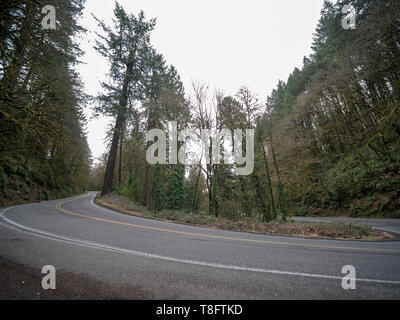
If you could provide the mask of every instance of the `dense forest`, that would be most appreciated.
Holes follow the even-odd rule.
[[[302,70],[295,69],[286,82],[280,82],[269,97],[266,105],[267,111],[263,117],[261,127],[272,133],[266,139],[275,167],[274,175],[275,185],[282,186],[285,200],[296,214],[323,214],[339,212],[355,216],[370,216],[399,217],[400,199],[400,111],[400,82],[400,18],[400,3],[396,1],[338,1],[336,5],[326,2],[316,32],[312,49],[315,53],[304,59]],[[342,9],[345,4],[352,4],[356,10],[357,26],[355,30],[343,30],[340,22],[343,17]]]
[[[39,0],[5,0],[0,3],[0,188],[0,205],[12,204],[26,201],[55,199],[78,193],[86,190],[90,172],[90,153],[85,134],[85,119],[81,110],[87,98],[82,92],[82,86],[75,68],[82,53],[75,42],[74,37],[85,30],[76,23],[83,9],[84,1],[79,0],[67,1],[61,0],[51,1],[57,9],[57,30],[46,29],[42,28],[42,8],[49,3]]]
[[[0,201],[47,199],[80,192],[87,189],[102,190],[102,195],[119,194],[152,211],[174,210],[187,214],[196,213],[234,219],[249,217],[265,221],[287,218],[292,215],[337,215],[379,217],[400,217],[400,4],[397,0],[340,0],[335,3],[325,1],[314,37],[311,56],[304,57],[302,69],[295,68],[286,81],[280,81],[264,102],[247,87],[241,87],[235,95],[226,95],[221,91],[212,91],[207,84],[200,81],[194,82],[191,88],[185,88],[177,71],[151,43],[151,32],[157,27],[155,19],[149,19],[144,12],[128,13],[117,2],[114,12],[114,25],[108,26],[99,16],[95,49],[109,62],[109,72],[104,77],[101,93],[95,97],[86,97],[75,68],[82,53],[74,41],[76,34],[86,31],[76,22],[83,9],[83,1],[61,1],[55,1],[58,11],[56,31],[40,29],[42,1],[1,1],[1,88]],[[201,130],[214,129],[255,129],[254,170],[250,175],[242,176],[234,174],[235,164],[149,164],[145,154],[152,142],[146,141],[146,132],[155,128],[163,130],[169,136],[185,128]],[[81,111],[90,98],[95,115],[105,115],[114,120],[108,132],[108,150],[97,165],[91,169],[91,158],[85,135],[85,120]],[[356,8],[356,29],[343,29],[344,6],[349,4]],[[167,125],[170,121],[177,121],[177,129]]]

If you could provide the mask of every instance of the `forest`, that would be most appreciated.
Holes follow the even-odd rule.
[[[110,69],[101,82],[102,90],[97,96],[86,96],[76,68],[83,53],[74,40],[86,30],[77,23],[84,7],[84,0],[56,1],[58,27],[50,33],[41,27],[43,1],[6,1],[1,2],[0,49],[0,131],[0,205],[35,200],[48,200],[92,190],[100,190],[103,197],[122,197],[152,212],[174,211],[186,215],[198,214],[237,220],[247,217],[261,221],[286,220],[292,216],[400,217],[400,1],[353,0],[325,1],[319,23],[313,36],[312,55],[304,57],[302,67],[294,69],[285,81],[279,81],[263,102],[250,88],[243,85],[234,95],[226,95],[201,81],[193,81],[191,88],[184,88],[179,72],[152,45],[151,34],[157,26],[156,19],[148,18],[143,11],[131,14],[116,2],[113,25],[107,25],[99,16],[95,50],[107,60]],[[195,130],[254,129],[254,171],[248,175],[235,175],[236,164],[148,164],[145,153],[151,144],[146,138],[146,132],[156,128],[172,135],[168,122],[176,121],[178,131],[188,128]],[[107,116],[114,121],[107,134],[108,147],[100,162],[93,166],[85,130],[86,121],[82,109],[92,106],[94,116]],[[357,18],[356,28],[345,30],[342,25],[344,5],[353,5]]]
[[[74,37],[85,30],[77,23],[84,7],[84,1],[78,0],[68,1],[58,0],[53,2],[57,10],[58,29],[48,30],[42,28],[42,9],[48,1],[35,1],[6,0],[0,2],[0,179],[0,206],[32,201],[55,199],[86,191],[91,168],[90,150],[86,138],[83,108],[88,97],[84,93],[83,87],[75,67],[82,53],[77,44]]]

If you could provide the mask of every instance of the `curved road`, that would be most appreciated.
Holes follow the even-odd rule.
[[[123,215],[93,204],[95,192],[71,198],[0,209],[0,257],[37,270],[39,274],[44,265],[54,265],[57,271],[82,276],[108,285],[117,290],[121,289],[135,292],[142,297],[158,299],[400,299],[400,241],[372,242],[317,240],[260,235],[219,230],[176,224]],[[346,290],[342,288],[342,268],[345,264],[354,266],[357,273],[356,290]]]

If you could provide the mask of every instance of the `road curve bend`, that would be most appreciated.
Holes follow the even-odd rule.
[[[190,226],[124,215],[96,205],[92,202],[97,193],[91,192],[80,196],[65,199],[5,208],[0,210],[0,257],[40,270],[45,265],[53,265],[58,272],[68,272],[106,283],[114,288],[142,292],[142,296],[158,299],[400,299],[400,241],[373,242],[318,240],[252,234]],[[344,290],[342,286],[342,268],[348,265],[354,266],[356,273],[356,290]]]

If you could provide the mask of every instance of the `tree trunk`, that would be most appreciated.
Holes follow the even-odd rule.
[[[117,153],[121,130],[121,128],[124,122],[123,119],[122,112],[119,112],[114,130],[108,161],[104,181],[103,189],[101,195],[103,196],[112,192],[113,188],[113,181],[116,162]]]
[[[143,205],[147,208],[150,204],[150,181],[151,173],[150,171],[151,167],[146,161],[145,168],[144,186],[143,191]],[[150,109],[148,122],[147,126],[147,130],[149,131],[154,128],[155,128],[155,123],[154,119],[155,115],[153,113],[151,109]],[[147,149],[153,144],[149,141],[147,143]]]
[[[103,196],[112,192],[113,190],[113,184],[114,174],[119,143],[122,131],[125,125],[126,112],[128,99],[128,88],[131,78],[132,74],[133,62],[127,64],[127,68],[124,80],[124,84],[123,86],[122,93],[119,105],[119,110],[115,126],[107,165],[102,193],[101,195]]]
[[[218,170],[217,165],[214,165],[214,176],[213,181],[214,179],[213,188],[213,204],[215,215],[215,217],[218,217],[219,213],[218,193]]]
[[[199,167],[199,173],[196,180],[195,189],[193,194],[192,203],[192,210],[195,211],[195,206],[197,198],[197,194],[199,183],[201,173],[201,169]]]
[[[275,203],[273,193],[271,180],[269,167],[267,158],[263,142],[259,132],[258,137],[258,139],[261,149],[263,156],[266,169],[269,190],[271,203],[272,211],[272,212],[275,217]]]
[[[266,221],[270,221],[272,220],[269,214],[268,209],[265,203],[262,190],[260,185],[258,176],[257,175],[253,173],[251,177],[251,179],[254,185],[259,203],[263,213],[264,220]]]
[[[122,159],[123,143],[123,139],[124,131],[122,127],[122,130],[120,140],[119,164],[118,181],[119,186],[121,186],[122,180]]]

